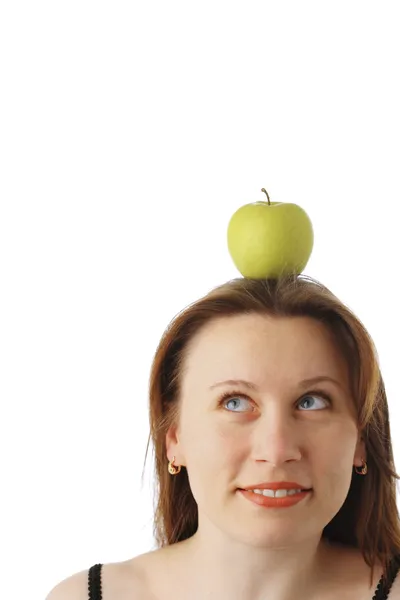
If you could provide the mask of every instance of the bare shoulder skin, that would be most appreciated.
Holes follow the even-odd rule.
[[[185,578],[182,568],[182,553],[185,549],[183,543],[142,554],[124,562],[104,564],[102,568],[102,582],[103,600],[169,600],[173,598],[177,600],[205,600],[196,597],[196,591],[194,581],[190,576]],[[343,600],[372,600],[377,585],[382,574],[382,567],[379,563],[375,568],[372,588],[369,582],[369,568],[365,563],[359,550],[338,546],[332,547],[331,563],[326,572],[326,581],[323,590],[316,591],[316,596],[306,600],[335,600],[339,597]],[[51,591],[45,600],[88,600],[88,569],[75,574],[61,582]],[[400,575],[393,584],[388,600],[400,600]],[[210,594],[210,599],[214,600]]]
[[[122,563],[127,575],[132,570],[140,580],[144,600],[185,600],[189,597],[193,600],[204,600],[197,597],[194,581],[190,576],[186,579],[182,567],[182,553],[184,549],[184,544],[173,547],[169,547],[144,554]],[[372,600],[377,585],[382,574],[382,564],[375,565],[372,588],[370,584],[370,569],[358,550],[337,545],[332,547],[330,562],[327,566],[325,583],[322,590],[316,590],[315,598],[310,598],[306,600],[335,600],[339,597],[343,600]],[[400,600],[400,575],[393,585],[388,600]],[[115,600],[134,600],[127,589],[127,595],[115,596]],[[107,596],[102,599],[107,600]]]
[[[156,600],[145,584],[144,575],[142,571],[143,558],[140,556],[133,559],[119,563],[109,563],[102,566],[101,580],[102,584],[102,600],[133,600],[137,598],[141,600]],[[50,591],[45,600],[88,600],[88,569],[74,574],[60,582]]]

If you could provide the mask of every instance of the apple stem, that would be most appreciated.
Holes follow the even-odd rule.
[[[264,191],[267,196],[269,206],[271,203],[270,204],[270,199],[268,194],[266,190],[264,189],[266,188],[262,188],[261,190],[263,193]]]

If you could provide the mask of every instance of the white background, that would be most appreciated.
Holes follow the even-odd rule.
[[[148,433],[147,390],[150,362],[163,329],[178,311],[216,285],[238,276],[226,246],[226,227],[233,212],[244,203],[266,199],[260,188],[266,187],[273,201],[298,203],[308,212],[315,230],[315,248],[304,273],[322,281],[360,316],[376,343],[387,388],[396,465],[400,463],[398,352],[398,244],[400,104],[398,80],[400,47],[396,2],[222,2],[20,1],[4,1],[0,10],[0,203],[0,342],[1,560],[0,597],[42,599],[58,581],[97,562],[121,561],[152,549],[152,454],[141,482]]]

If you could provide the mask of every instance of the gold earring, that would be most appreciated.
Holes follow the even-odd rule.
[[[361,471],[356,470],[361,467],[355,467],[355,469],[356,473],[362,475],[366,475],[367,473],[367,463],[362,458],[363,463],[364,463],[362,467]]]
[[[172,460],[173,461],[169,461],[168,466],[168,470],[171,475],[175,475],[179,473],[181,470],[181,466],[174,466],[175,456],[174,456]]]

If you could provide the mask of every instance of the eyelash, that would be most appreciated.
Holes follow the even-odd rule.
[[[245,394],[241,392],[235,390],[226,392],[220,396],[218,402],[218,406],[222,406],[224,402],[228,400],[236,397],[243,398],[252,402],[250,398]],[[330,396],[325,392],[321,390],[314,390],[308,392],[303,395],[299,401],[299,404],[306,396],[317,396],[327,401],[330,406],[332,405],[332,400]],[[227,409],[226,408],[227,412],[236,413],[243,413],[247,411],[236,411]],[[310,410],[301,412],[314,412],[316,411]],[[321,410],[320,408],[316,410]]]

